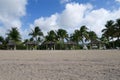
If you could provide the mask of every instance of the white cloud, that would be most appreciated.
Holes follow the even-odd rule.
[[[67,3],[65,8],[61,13],[57,13],[52,15],[51,16],[46,18],[44,17],[40,17],[40,18],[35,20],[34,22],[35,23],[31,25],[34,26],[40,26],[40,27],[45,34],[50,30],[55,30],[59,28],[67,29],[68,33],[72,33],[75,29],[79,29],[82,25],[86,25],[90,30],[94,30],[100,37],[101,33],[102,28],[103,29],[106,22],[106,21],[110,20],[114,20],[118,18],[120,18],[120,9],[111,11],[109,10],[107,10],[103,8],[97,9],[95,10],[91,4],[87,4],[71,3]]]
[[[66,4],[66,7],[64,11],[61,12],[63,13],[58,13],[54,14],[49,17],[45,18],[46,17],[40,17],[40,18],[35,20],[33,24],[29,25],[33,27],[36,26],[40,26],[40,27],[43,31],[45,34],[50,30],[56,30],[60,28],[62,28],[67,30],[69,31],[74,29],[72,28],[78,28],[76,27],[80,26],[80,24],[84,16],[87,12],[88,11],[92,9],[92,5],[88,4],[85,5],[76,3],[70,3]]]
[[[53,14],[55,15],[51,15],[50,17],[43,18],[45,17],[40,17],[40,18],[35,20],[33,25],[32,23],[30,26],[32,28],[34,28],[34,26],[40,26],[40,30],[41,28],[42,30],[46,35],[47,31],[52,30],[57,30],[59,27],[57,23],[58,15],[59,14]]]
[[[0,24],[1,22],[0,29],[1,27],[0,33],[3,29],[6,30],[4,29],[9,29],[11,27],[18,27],[20,30],[21,25],[22,27],[22,23],[20,19],[20,18],[26,15],[26,8],[27,0],[0,0]],[[0,35],[4,35],[2,34],[0,34]]]
[[[60,0],[60,2],[61,4],[70,2],[72,0]]]
[[[73,27],[73,28],[80,25],[81,22],[84,17],[86,12],[91,9],[92,9],[92,5],[88,4],[85,5],[77,3],[68,3],[70,4],[66,4],[66,7],[64,11],[60,14],[59,21],[60,22],[59,25],[65,27]]]
[[[101,34],[101,30],[106,27],[104,27],[104,26],[108,20],[117,20],[115,19],[120,18],[119,12],[120,14],[120,9],[115,11],[110,11],[103,8],[96,10],[92,10],[92,11],[88,13],[88,16],[87,14],[83,21],[85,23],[83,24],[87,24],[85,25],[89,27],[88,28],[94,31],[100,36]]]
[[[120,0],[115,0],[116,2],[120,2]]]

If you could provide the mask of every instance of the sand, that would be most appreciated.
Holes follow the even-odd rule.
[[[9,51],[0,51],[0,80],[120,80],[120,50],[72,50],[58,51],[48,50],[44,51],[40,50],[40,51],[35,50],[31,51],[22,51],[14,50],[16,51],[11,51],[7,50]]]

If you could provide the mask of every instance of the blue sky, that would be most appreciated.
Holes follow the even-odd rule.
[[[27,21],[31,23],[32,22],[37,18],[42,17],[48,17],[53,14],[57,12],[57,13],[61,13],[65,8],[66,2],[65,3],[61,3],[60,0],[28,0],[27,9],[27,13],[29,14],[25,16],[26,20]],[[114,8],[118,9],[120,5],[119,3],[114,0],[71,0],[67,2],[74,2],[82,4],[86,4],[89,3],[95,6],[93,7],[96,9],[103,8],[111,10],[113,10],[113,8]]]
[[[6,35],[4,34],[8,31],[7,30],[14,26],[18,28],[23,38],[26,38],[33,27],[34,28],[35,26],[39,26],[44,33],[45,34],[47,34],[48,31],[52,29],[52,30],[56,30],[60,28],[66,29],[69,32],[67,33],[72,33],[75,29],[79,29],[81,27],[79,26],[85,25],[90,29],[96,32],[99,36],[102,34],[101,31],[103,29],[106,22],[106,21],[111,19],[114,20],[118,18],[120,18],[120,0],[11,0],[0,0],[0,35]]]

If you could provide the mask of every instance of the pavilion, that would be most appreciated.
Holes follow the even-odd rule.
[[[73,50],[71,49],[75,49],[75,47],[77,44],[77,43],[72,41],[68,41],[64,44],[66,45],[66,49]]]
[[[94,40],[90,42],[92,43],[88,44],[90,45],[90,49],[103,49],[104,45],[104,43],[98,40]]]
[[[9,40],[7,45],[7,49],[14,50],[16,50],[16,44],[14,40]]]
[[[47,41],[43,43],[45,45],[46,49],[51,50],[55,50],[55,47],[56,43],[52,41]]]
[[[34,41],[29,41],[24,44],[27,46],[27,50],[33,50],[37,49],[38,42]]]

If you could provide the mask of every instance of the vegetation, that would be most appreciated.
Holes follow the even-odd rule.
[[[107,49],[112,49],[110,48],[114,49],[120,47],[120,19],[116,19],[116,21],[110,20],[106,22],[105,27],[101,32],[102,32],[102,36],[100,37],[98,37],[96,33],[94,31],[90,31],[85,25],[80,27],[80,29],[73,30],[75,31],[69,36],[68,35],[68,34],[66,30],[62,29],[58,29],[57,31],[51,30],[50,30],[45,37],[43,34],[43,33],[39,27],[40,26],[37,26],[33,29],[31,31],[28,35],[32,37],[30,39],[26,39],[23,41],[22,42],[21,36],[18,29],[16,27],[12,27],[9,31],[8,29],[8,33],[6,33],[7,37],[4,37],[0,36],[0,49],[7,49],[8,44],[10,41],[11,40],[15,42],[17,50],[18,49],[26,49],[26,45],[25,44],[30,41],[31,42],[37,42],[38,45],[35,46],[39,49],[47,49],[46,46],[47,45],[47,47],[49,47],[51,42],[52,43],[54,43],[54,45],[56,48],[57,49],[66,49],[66,46],[73,46],[75,50],[76,49],[80,49],[85,45],[93,42],[94,41],[99,41],[106,46]],[[44,43],[48,42],[49,42],[49,44],[44,44]],[[72,43],[67,43],[67,42],[71,42]],[[40,43],[42,44],[39,44]]]
[[[109,42],[108,45],[109,48],[113,48],[120,47],[120,43],[119,46],[117,43],[119,43],[120,41],[119,37],[120,39],[120,19],[117,19],[115,23],[113,20],[111,20],[107,21],[106,26],[105,24],[105,29],[102,30],[103,34],[101,35],[104,36],[107,40]],[[117,37],[117,40],[115,41],[114,39],[116,39]],[[116,45],[115,43],[117,41]]]
[[[43,33],[39,27],[37,25],[33,30],[32,28],[32,32],[29,33],[29,36],[33,36],[30,38],[31,39],[25,42],[31,41],[35,41],[38,45],[42,40],[41,38],[43,37]],[[35,44],[34,48],[35,46],[36,50],[38,47],[39,46]]]
[[[63,29],[58,29],[57,33],[58,41],[58,42],[60,49],[65,49],[64,40],[65,38],[67,41],[68,36],[67,31]]]
[[[20,34],[17,28],[15,27],[14,27],[10,30],[8,30],[7,37],[11,40],[15,40],[13,41],[18,42],[22,39],[21,38]]]
[[[30,41],[34,41],[35,39],[36,42],[40,42],[41,40],[42,35],[43,37],[43,32],[41,30],[37,25],[32,31],[32,32],[29,33],[30,36],[32,36],[30,40]]]

